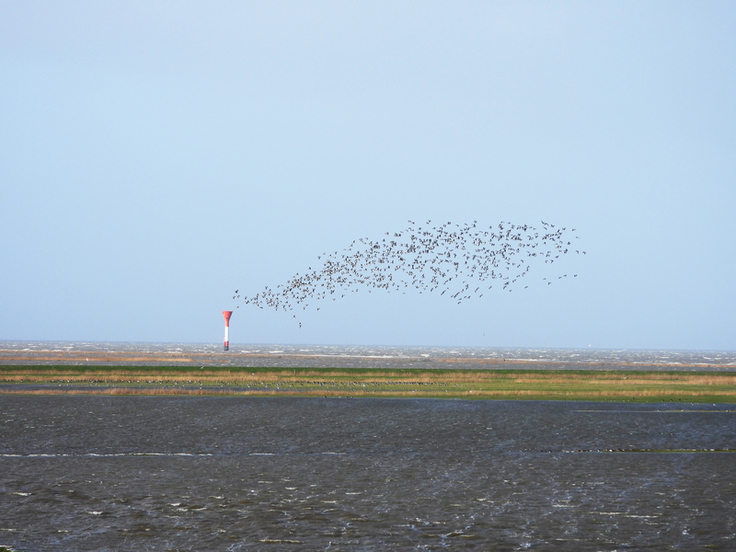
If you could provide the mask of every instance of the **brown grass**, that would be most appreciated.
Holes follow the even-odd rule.
[[[736,373],[671,372],[571,371],[567,373],[518,370],[410,370],[290,369],[218,370],[124,367],[84,371],[62,367],[41,367],[5,366],[0,373],[0,383],[12,384],[0,390],[0,394],[19,394],[189,395],[296,396],[514,398],[573,400],[683,400],[716,400],[730,403],[736,395]],[[28,384],[46,386],[38,389],[14,388],[14,384]],[[238,386],[255,389],[227,389]],[[82,389],[68,389],[77,385]]]
[[[222,383],[298,381],[318,381],[327,382],[347,380],[369,383],[386,383],[394,381],[408,381],[422,383],[450,382],[455,383],[483,383],[501,380],[512,381],[517,384],[567,384],[582,383],[600,385],[611,384],[642,385],[673,383],[679,382],[691,385],[736,385],[736,374],[701,374],[697,372],[685,372],[680,374],[636,373],[602,373],[594,371],[583,374],[576,372],[562,375],[558,372],[546,373],[518,371],[522,373],[477,370],[469,371],[407,373],[402,371],[374,369],[370,374],[362,373],[358,374],[343,370],[320,371],[284,369],[254,372],[208,371],[194,370],[185,372],[162,369],[142,370],[121,369],[83,373],[55,368],[29,371],[20,366],[0,372],[0,381],[13,382],[40,382],[45,381],[82,382],[160,383],[171,382],[190,383],[195,382]]]

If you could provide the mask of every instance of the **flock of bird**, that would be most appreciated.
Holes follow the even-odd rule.
[[[341,252],[324,253],[316,258],[324,263],[320,269],[309,268],[306,274],[297,274],[285,283],[273,289],[269,287],[253,296],[243,298],[246,304],[289,311],[299,307],[306,309],[311,300],[337,299],[362,288],[392,290],[404,292],[408,289],[418,289],[419,293],[436,291],[460,303],[495,286],[511,292],[515,283],[528,274],[533,263],[553,263],[567,253],[586,254],[573,246],[573,240],[579,237],[566,237],[567,229],[542,221],[542,228],[502,222],[487,229],[480,228],[475,220],[472,224],[445,224],[423,227],[409,221],[410,226],[400,232],[388,233],[378,241],[360,237]],[[242,297],[236,289],[234,299]],[[567,273],[556,278],[567,278]]]

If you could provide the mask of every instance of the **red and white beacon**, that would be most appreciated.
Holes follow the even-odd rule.
[[[222,311],[225,321],[225,329],[224,346],[224,350],[227,351],[229,350],[229,322],[233,311]]]

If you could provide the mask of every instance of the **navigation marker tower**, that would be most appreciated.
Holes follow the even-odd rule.
[[[225,321],[225,329],[224,346],[224,350],[227,351],[229,350],[229,322],[233,311],[222,311]]]

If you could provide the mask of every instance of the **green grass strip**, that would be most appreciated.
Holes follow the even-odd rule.
[[[397,397],[516,400],[559,400],[641,402],[736,403],[736,372],[710,371],[594,370],[462,369],[222,367],[168,366],[120,366],[2,365],[0,369],[0,394],[32,393],[37,394],[57,394],[88,393],[97,394],[299,396],[344,397]]]

